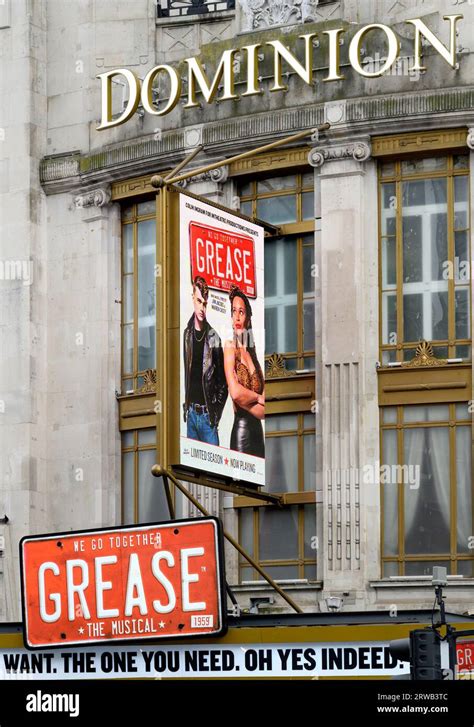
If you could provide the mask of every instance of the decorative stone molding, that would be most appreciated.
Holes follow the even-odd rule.
[[[180,188],[185,189],[190,184],[202,182],[213,182],[217,184],[223,184],[228,180],[229,170],[227,166],[223,166],[194,176],[176,183]]]
[[[467,141],[467,145],[470,149],[474,151],[474,127],[472,127],[468,129]]]
[[[353,142],[337,144],[325,147],[317,147],[311,150],[308,155],[308,161],[311,166],[318,168],[322,166],[327,161],[336,161],[351,158],[356,161],[363,162],[368,160],[371,155],[371,147],[370,142],[363,140]]]
[[[455,108],[458,130],[459,139],[455,141],[454,147],[466,149],[466,128],[472,124],[472,109],[474,105],[474,88],[452,89],[386,94],[376,97],[363,97],[347,99],[345,121],[355,133],[359,125],[363,134],[369,127],[372,133],[393,135],[394,127],[397,132],[396,141],[391,142],[374,140],[373,156],[381,156],[388,152],[388,146],[393,146],[392,155],[401,145],[401,134],[411,132],[415,142],[409,147],[403,138],[404,152],[418,149],[417,140],[426,134],[427,123],[431,126],[439,113],[443,118]],[[100,174],[109,181],[122,180],[125,173],[130,179],[174,168],[186,152],[185,130],[181,128],[163,132],[160,139],[151,138],[130,143],[126,142],[113,148],[82,155],[74,151],[59,158],[45,157],[40,164],[40,180],[47,195],[69,191],[77,193],[81,185],[97,183]],[[207,147],[218,146],[221,154],[230,156],[236,153],[236,148],[242,149],[246,139],[252,139],[254,144],[263,144],[279,135],[289,135],[297,129],[313,129],[324,122],[324,103],[298,108],[282,109],[278,114],[252,113],[204,124],[202,130],[202,143]],[[453,130],[430,133],[433,138],[446,137],[447,148],[453,149]],[[250,170],[256,168],[257,161],[243,160]],[[414,133],[413,128],[425,129]]]
[[[317,12],[319,0],[239,0],[245,19],[244,32],[303,22],[316,22],[321,19]]]
[[[76,196],[74,199],[74,203],[77,208],[82,208],[95,207],[99,208],[108,204],[111,199],[111,192],[110,187],[106,188],[100,187],[102,188],[97,188]]]

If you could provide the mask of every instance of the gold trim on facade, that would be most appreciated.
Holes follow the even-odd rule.
[[[447,364],[447,360],[438,358],[434,354],[432,344],[425,340],[422,340],[416,348],[416,354],[413,360],[402,362],[402,367],[409,368],[430,367],[443,366]]]
[[[138,393],[156,393],[157,378],[156,369],[148,369],[143,373],[144,382]]]
[[[285,360],[282,355],[277,353],[272,353],[266,361],[266,366],[265,377],[268,379],[272,379],[286,377],[291,376],[294,374],[287,370]]]
[[[395,135],[391,136],[372,137],[372,157],[380,157],[405,154],[412,154],[417,152],[436,151],[465,148],[467,151],[467,128],[439,131],[428,131]]]
[[[308,167],[308,160],[307,156],[310,147],[305,147],[295,150],[288,150],[263,154],[253,158],[245,159],[231,163],[229,170],[230,176],[236,176],[258,172],[273,172],[277,169],[285,168],[291,169],[297,167]]]

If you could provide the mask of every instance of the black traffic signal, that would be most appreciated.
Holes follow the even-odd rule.
[[[440,680],[444,677],[441,667],[441,657],[440,640],[439,635],[432,629],[428,628],[426,629],[417,629],[410,632],[409,638],[400,639],[390,642],[389,649],[393,657],[400,661],[410,662],[411,680]]]

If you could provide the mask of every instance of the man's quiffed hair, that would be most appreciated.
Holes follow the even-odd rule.
[[[202,295],[205,300],[207,300],[209,295],[209,289],[207,284],[204,278],[200,276],[195,276],[193,283],[193,294],[196,288],[198,288]]]

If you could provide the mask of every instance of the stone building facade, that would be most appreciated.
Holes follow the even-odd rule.
[[[20,621],[18,541],[23,535],[158,520],[164,511],[162,494],[149,471],[155,461],[153,248],[155,213],[152,175],[172,169],[200,143],[205,148],[192,164],[200,166],[329,122],[329,132],[192,179],[185,189],[279,225],[282,234],[266,241],[268,464],[270,490],[286,495],[281,511],[243,498],[193,487],[193,491],[306,611],[327,610],[329,597],[337,597],[343,610],[426,608],[432,603],[431,567],[444,564],[451,575],[447,592],[450,611],[472,612],[474,543],[472,475],[472,289],[471,280],[474,147],[473,4],[462,0],[366,0],[242,0],[204,3],[169,0],[5,0],[0,4],[1,92],[0,147],[1,299],[0,358],[0,621]],[[142,79],[156,64],[180,65],[185,58],[198,56],[210,74],[224,50],[279,39],[301,55],[299,35],[314,32],[316,81],[311,88],[284,64],[285,92],[271,93],[271,58],[261,50],[260,95],[184,109],[184,99],[167,116],[151,117],[140,105],[128,123],[98,132],[101,103],[98,74],[126,67]],[[390,25],[401,38],[400,62],[380,78],[363,78],[347,65],[348,38],[370,22]],[[288,608],[229,547],[226,553],[227,577],[242,607],[277,611]],[[413,28],[405,22],[416,15],[448,45],[446,14],[463,14],[456,38],[459,67],[453,70],[428,42],[422,46],[427,71],[413,72]],[[323,32],[339,27],[346,32],[340,51],[344,80],[324,84]],[[378,35],[364,47],[366,69],[381,67],[386,51]],[[114,85],[114,113],[120,113],[128,93],[119,78]],[[180,514],[196,513],[178,498]]]

